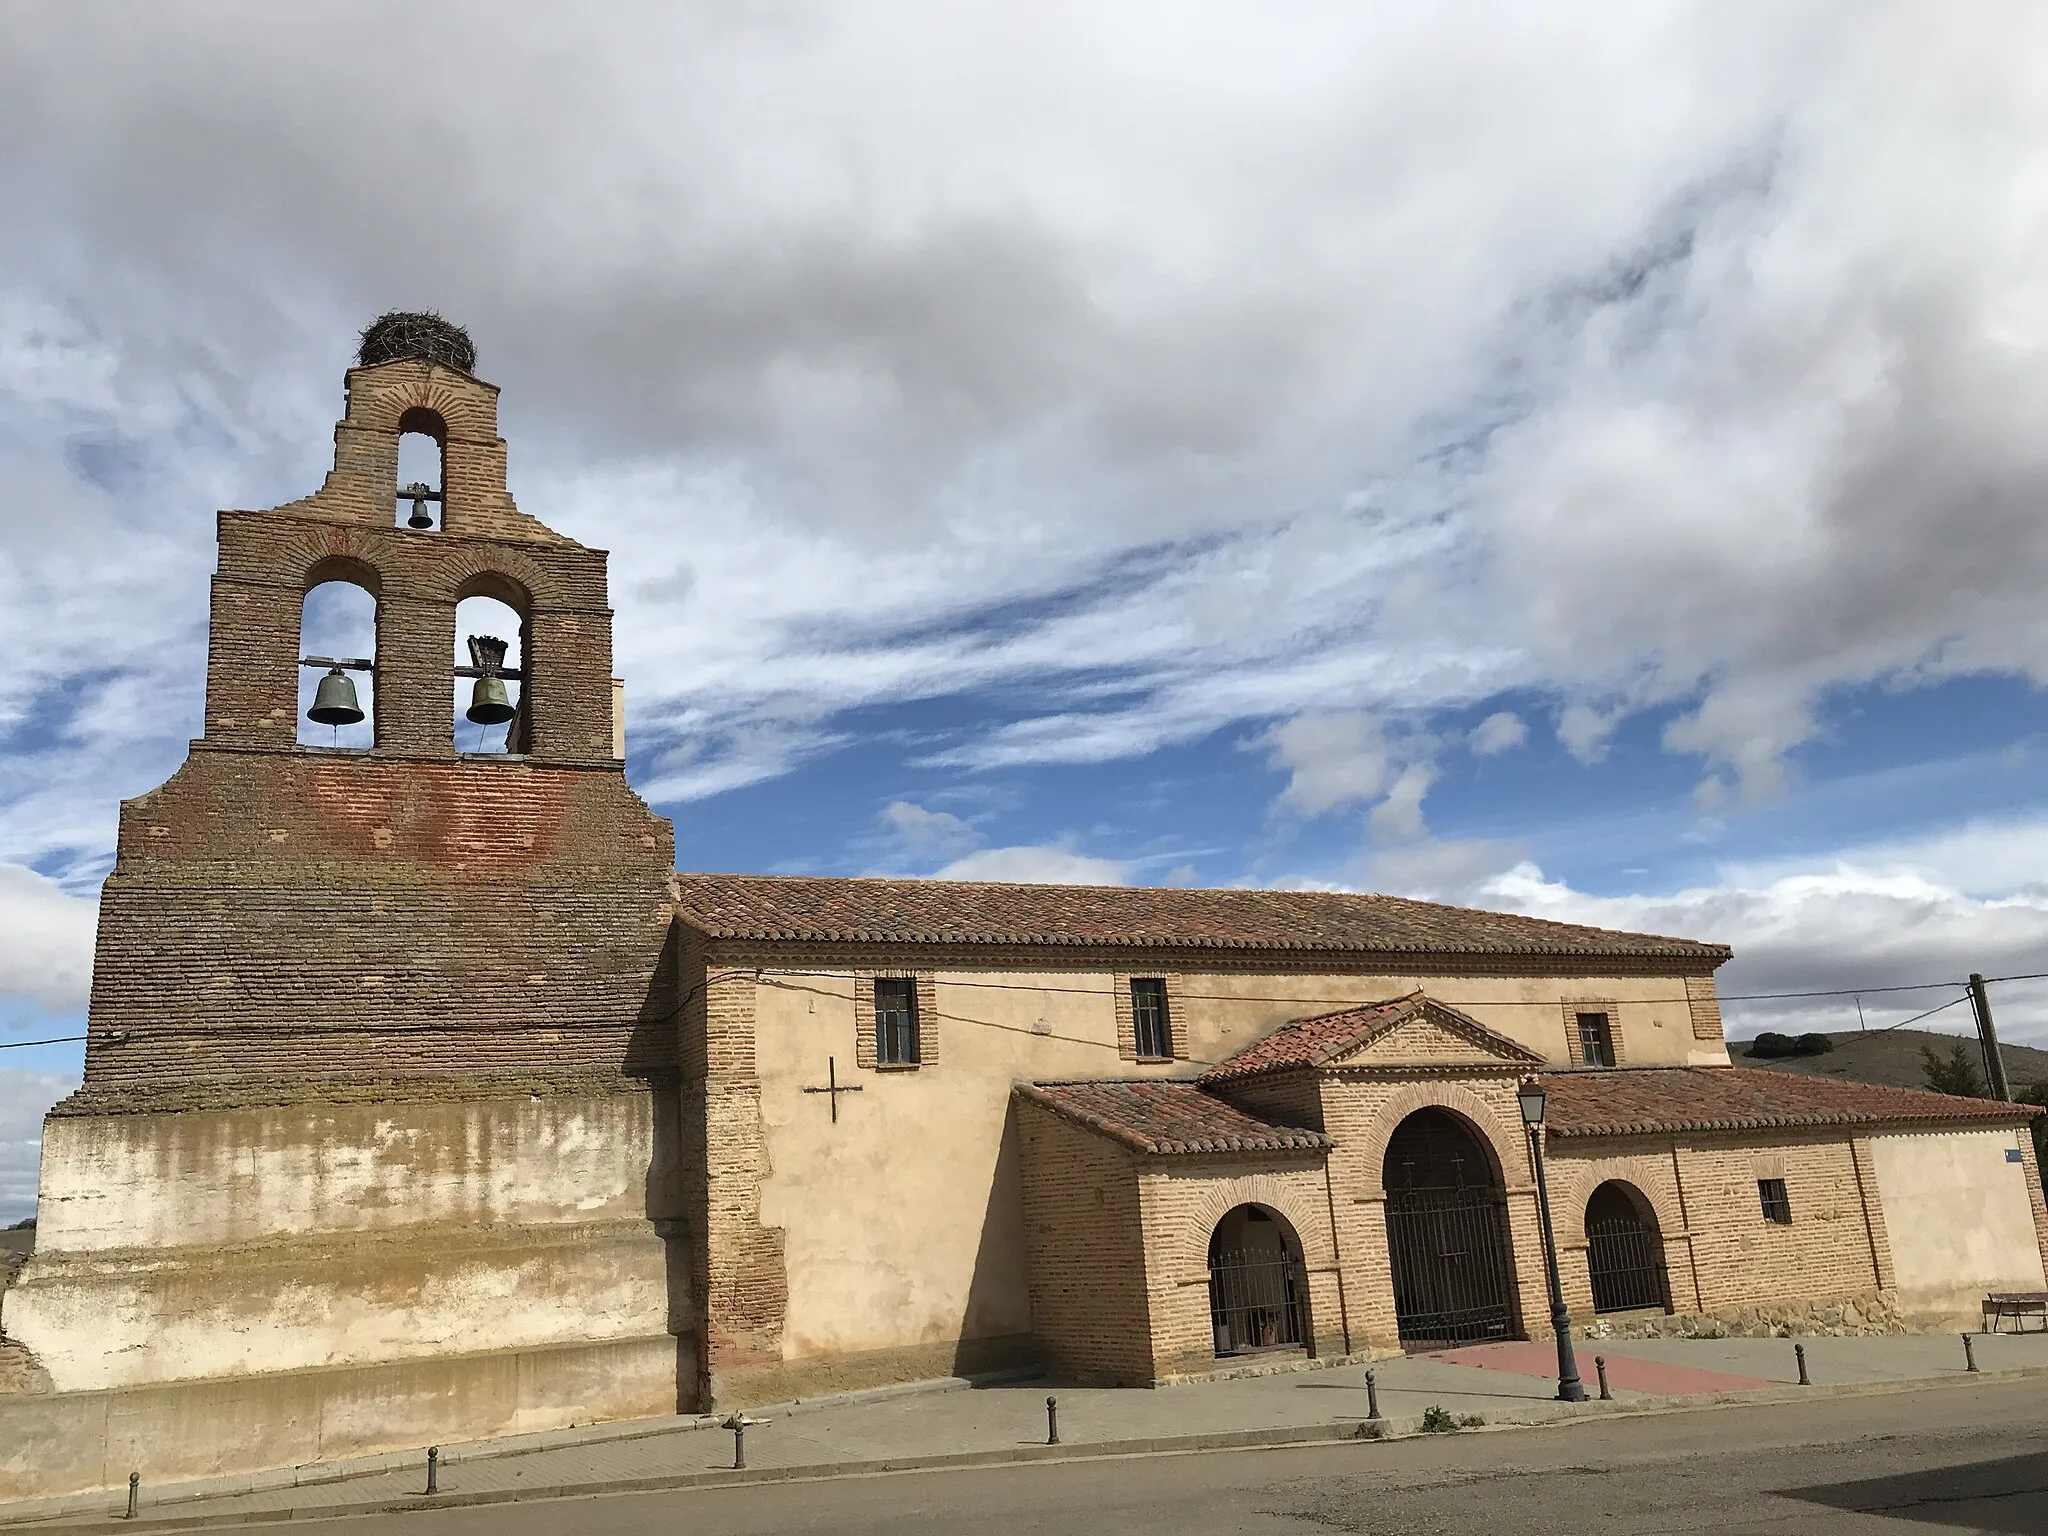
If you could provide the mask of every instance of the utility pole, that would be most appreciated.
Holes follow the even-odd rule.
[[[1970,973],[1969,990],[1975,1014],[1990,1094],[1995,1099],[2011,1102],[2011,1095],[1994,1026],[1985,980],[1980,973]]]

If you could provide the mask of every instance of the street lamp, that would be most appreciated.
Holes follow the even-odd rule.
[[[1570,1319],[1564,1302],[1548,1197],[1542,1134],[1547,1102],[1546,1092],[1538,1079],[1526,1079],[1518,1090],[1518,1101],[1531,1149],[1536,1180],[1540,1222],[1558,1364],[1558,1401],[1585,1402],[1587,1395],[1578,1375],[1570,1331]]]

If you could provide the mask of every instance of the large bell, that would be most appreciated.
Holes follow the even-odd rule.
[[[473,689],[472,702],[466,713],[466,720],[479,725],[498,725],[512,720],[518,711],[510,701],[505,681],[497,676],[476,679]]]
[[[335,667],[319,680],[314,701],[307,714],[311,721],[337,727],[361,722],[366,716],[360,707],[353,680],[339,667]]]

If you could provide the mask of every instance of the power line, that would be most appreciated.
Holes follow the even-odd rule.
[[[86,1039],[85,1034],[76,1036],[54,1037],[36,1040],[0,1042],[0,1049],[30,1047],[34,1046],[82,1041]]]

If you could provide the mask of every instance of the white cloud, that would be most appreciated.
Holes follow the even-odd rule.
[[[1427,830],[1422,813],[1422,802],[1435,777],[1435,770],[1427,764],[1412,764],[1405,768],[1391,786],[1385,799],[1372,808],[1368,821],[1374,837],[1383,842],[1409,841],[1425,837]]]
[[[1609,738],[1621,719],[1620,711],[1601,712],[1583,704],[1571,704],[1561,712],[1557,728],[1558,739],[1577,761],[1590,766],[1603,759],[1607,752]]]
[[[34,1214],[38,1183],[41,1122],[44,1114],[51,1105],[78,1086],[78,1077],[0,1067],[0,1226]]]
[[[1387,750],[1377,720],[1362,713],[1303,715],[1272,728],[1265,739],[1270,748],[1270,766],[1290,772],[1289,782],[1276,803],[1276,810],[1312,818],[1353,802],[1378,795],[1384,784],[1388,768]]]
[[[1130,885],[1133,867],[1127,862],[1084,855],[1064,844],[994,847],[971,853],[937,870],[930,878],[946,880],[1095,885]]]
[[[69,895],[51,880],[21,866],[0,864],[0,996],[27,996],[51,1011],[84,1007],[89,991],[98,902]]]
[[[15,4],[0,15],[0,506],[10,508],[0,576],[0,719],[30,728],[0,759],[0,852],[88,883],[105,864],[115,800],[160,778],[196,721],[211,508],[283,502],[318,482],[351,330],[388,302],[429,302],[470,323],[504,399],[515,486],[531,511],[611,550],[636,752],[658,800],[688,799],[783,774],[838,744],[848,708],[1028,684],[1040,711],[933,750],[952,766],[1097,761],[1310,714],[1409,719],[1523,686],[1557,698],[1566,745],[1593,761],[1628,710],[1681,707],[1665,742],[1746,796],[1774,793],[1834,686],[1998,668],[2048,679],[2047,574],[2048,100],[2037,86],[2048,13],[2027,3],[1554,6],[1502,15],[1474,4],[1302,8],[1280,29],[1247,12],[1114,6],[960,13],[924,6],[609,7],[602,23],[543,6],[312,4],[253,12]],[[463,92],[422,91],[387,63],[394,32],[421,57],[463,57]],[[1289,788],[1300,815],[1372,798],[1362,762]]]
[[[933,811],[906,801],[895,801],[881,811],[879,819],[906,851],[912,855],[942,857],[972,848],[980,841],[980,835],[962,818],[947,812]]]
[[[1516,713],[1502,711],[1490,714],[1470,733],[1469,742],[1472,752],[1481,757],[1498,755],[1523,744],[1527,738],[1527,725]]]
[[[1885,871],[1846,863],[1762,877],[1726,871],[1722,882],[1660,895],[1594,896],[1548,879],[1535,864],[1524,863],[1481,884],[1476,904],[1561,920],[1728,943],[1736,956],[1718,975],[1723,994],[1811,991],[1832,988],[1863,988],[1864,1017],[1872,1026],[1891,1023],[1960,995],[1960,983],[1973,970],[1994,977],[2048,972],[2048,889],[1995,898],[1977,897],[1928,874]],[[1731,1032],[1746,1034],[1760,1027],[1837,1030],[1856,1027],[1856,999],[1845,996],[1726,1004]],[[2000,985],[1993,1003],[2005,1039],[2048,1045],[2048,985],[2026,982]],[[1972,1027],[1966,1005],[1950,1009],[1927,1027],[1962,1032]],[[1886,993],[1880,988],[1944,983],[1929,992]]]

